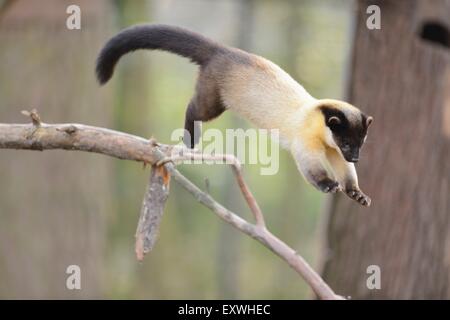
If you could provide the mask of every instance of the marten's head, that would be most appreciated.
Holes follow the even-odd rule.
[[[368,128],[374,119],[370,116],[367,116],[357,108],[345,102],[336,100],[326,99],[328,100],[319,100],[320,104],[318,106],[324,117],[326,132],[327,130],[325,139],[327,144],[332,147],[339,149],[346,161],[351,162],[357,162],[359,159],[359,152],[367,137]]]

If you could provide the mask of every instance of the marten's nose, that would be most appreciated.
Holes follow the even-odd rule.
[[[351,160],[350,161],[354,163],[358,162],[359,160],[359,149],[355,149],[357,148],[353,149],[351,153],[351,158],[350,156]]]

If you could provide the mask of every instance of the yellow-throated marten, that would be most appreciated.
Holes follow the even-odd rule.
[[[365,141],[372,117],[367,116],[355,107],[343,101],[328,99],[315,99],[298,83],[277,65],[262,57],[234,48],[217,43],[201,35],[179,27],[163,25],[138,25],[123,30],[108,41],[99,55],[96,69],[99,82],[104,85],[111,77],[116,64],[122,55],[138,49],[154,49],[165,50],[189,58],[200,67],[195,93],[186,110],[185,123],[186,134],[184,141],[187,146],[193,148],[200,138],[193,133],[199,130],[198,121],[208,121],[215,118],[227,109],[231,109],[260,128],[271,129],[279,129],[281,142],[283,146],[291,151],[300,171],[308,182],[323,192],[335,192],[343,190],[349,197],[368,207],[371,201],[359,188],[356,171],[353,163],[358,161],[360,149]],[[327,163],[331,169],[327,171]]]

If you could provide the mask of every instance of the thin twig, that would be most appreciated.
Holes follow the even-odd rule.
[[[213,155],[194,153],[182,153],[184,154],[175,155],[165,158],[156,164],[159,165],[169,162],[176,164],[181,161],[185,161],[189,160],[193,161],[197,160],[204,161],[212,161],[225,163],[231,165],[234,174],[238,183],[238,185],[246,201],[249,206],[251,211],[254,216],[257,226],[264,227],[266,226],[263,214],[255,198],[249,188],[243,177],[242,168],[239,160],[234,155],[226,154],[217,154]]]

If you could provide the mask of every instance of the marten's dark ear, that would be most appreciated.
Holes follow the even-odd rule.
[[[367,116],[366,122],[366,126],[369,127],[373,121],[373,117],[369,116],[368,118]]]
[[[341,120],[336,116],[331,116],[328,120],[328,125],[331,126],[335,126],[341,124]]]
[[[348,120],[345,115],[342,111],[332,106],[325,105],[321,105],[320,109],[324,116],[325,124],[332,130],[336,130],[346,128],[350,125],[349,124]]]

